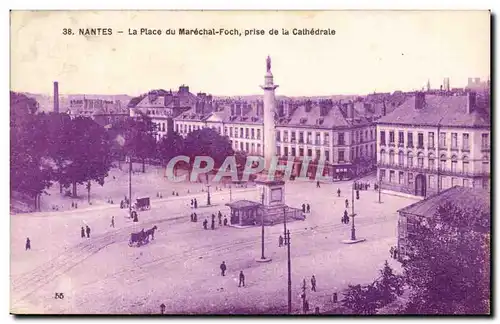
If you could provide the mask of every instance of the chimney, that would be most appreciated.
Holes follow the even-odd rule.
[[[415,109],[417,110],[421,110],[425,105],[425,93],[421,92],[417,92],[415,98]]]
[[[473,112],[476,106],[476,93],[474,92],[468,92],[467,95],[467,113],[470,114]]]
[[[354,117],[354,104],[351,100],[348,104],[347,108],[348,110],[348,118],[353,119]]]
[[[54,111],[55,113],[59,113],[59,98],[58,83],[56,80],[53,84],[54,107]]]
[[[235,103],[231,104],[231,116],[234,116],[235,114],[235,104],[233,104]]]
[[[306,100],[305,107],[305,112],[310,112],[312,108],[312,104],[310,100],[308,100],[307,102]]]

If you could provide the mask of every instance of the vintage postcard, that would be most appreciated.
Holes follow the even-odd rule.
[[[10,313],[18,314],[285,315],[363,315],[404,314],[443,315],[490,315],[491,124],[490,51],[490,11],[11,11],[10,135]]]

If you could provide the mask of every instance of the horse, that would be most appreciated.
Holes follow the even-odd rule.
[[[156,225],[150,229],[146,231],[145,232],[146,237],[149,238],[150,234],[153,241],[154,239],[154,234],[157,229],[158,229]]]

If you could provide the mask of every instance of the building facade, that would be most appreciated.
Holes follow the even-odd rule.
[[[91,98],[84,96],[81,98],[74,98],[69,101],[69,107],[67,107],[66,112],[72,119],[80,116],[91,118],[99,124],[103,126],[107,126],[120,121],[128,117],[129,115],[129,109],[119,100],[108,100],[97,98]]]
[[[382,188],[425,197],[454,186],[490,188],[490,117],[485,109],[477,107],[474,93],[470,92],[466,96],[428,95],[422,92],[406,100],[401,107],[377,121],[377,175],[382,185]]]

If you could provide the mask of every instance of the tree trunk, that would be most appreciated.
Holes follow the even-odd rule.
[[[64,193],[63,192],[63,187],[61,183],[62,182],[59,182],[59,186],[60,194]]]
[[[72,184],[73,188],[72,189],[72,194],[73,198],[77,198],[77,185],[75,181]]]
[[[88,193],[88,202],[90,205],[90,196],[91,184],[89,180],[87,185]]]
[[[34,200],[34,211],[38,211],[38,195],[35,195]]]
[[[145,173],[145,158],[143,158],[142,161],[142,173]]]
[[[122,170],[121,163],[121,157],[119,157],[118,160],[118,166],[120,170]]]

